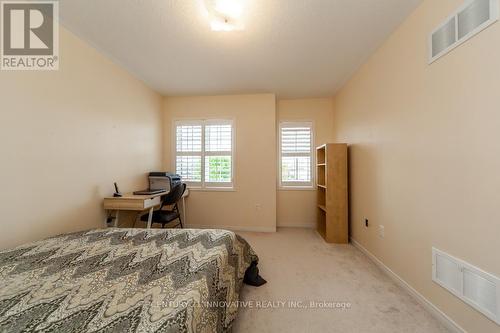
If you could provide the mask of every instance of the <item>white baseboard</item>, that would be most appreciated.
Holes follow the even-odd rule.
[[[460,333],[466,333],[466,331],[459,325],[442,311],[438,308],[420,293],[411,286],[382,262],[374,255],[365,248],[362,245],[352,238],[351,239],[351,243],[371,260],[385,273],[395,282],[401,287],[408,291],[410,295],[430,313],[446,327],[453,332]]]
[[[188,224],[184,226],[186,227],[184,228],[202,229],[221,229],[233,231],[254,232],[276,232],[276,227],[270,227],[248,226],[224,226],[206,225]]]

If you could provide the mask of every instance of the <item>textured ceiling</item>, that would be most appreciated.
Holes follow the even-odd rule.
[[[245,30],[233,32],[211,32],[204,9],[202,0],[60,0],[60,14],[63,25],[159,92],[167,96],[272,92],[283,98],[332,96],[355,71],[411,12],[422,0],[245,0],[245,10],[243,18]]]

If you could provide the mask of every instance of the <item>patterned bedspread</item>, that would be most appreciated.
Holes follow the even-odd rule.
[[[228,332],[237,313],[237,305],[245,271],[252,261],[257,261],[257,257],[245,240],[232,232],[219,230],[175,229],[104,229],[63,235],[0,252],[0,332]]]

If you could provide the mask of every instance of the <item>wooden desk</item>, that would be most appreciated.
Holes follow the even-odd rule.
[[[126,193],[121,197],[105,197],[103,203],[105,211],[108,213],[115,212],[113,227],[118,227],[119,217],[119,212],[123,210],[130,211],[137,211],[138,215],[136,219],[139,218],[142,212],[149,211],[147,226],[148,229],[151,228],[153,211],[155,207],[159,206],[161,203],[161,196],[167,195],[168,191],[151,195],[135,195],[132,193]],[[185,203],[185,199],[189,194],[187,188],[182,198],[183,214],[184,224],[186,220]],[[107,225],[108,215],[107,213],[105,224]]]

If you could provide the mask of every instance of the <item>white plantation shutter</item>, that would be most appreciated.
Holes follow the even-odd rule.
[[[231,152],[232,146],[232,124],[207,124],[205,128],[205,152]]]
[[[185,182],[201,182],[201,168],[202,146],[202,124],[199,122],[188,122],[184,123],[176,123],[176,173],[180,175]]]
[[[175,124],[175,169],[185,182],[195,187],[233,187],[233,123],[229,120],[197,120],[195,121],[177,121]]]
[[[176,156],[176,173],[180,175],[184,181],[189,182],[201,182],[201,156]]]
[[[208,185],[222,187],[231,186],[232,180],[232,140],[233,136],[232,131],[232,122],[228,121],[207,121],[205,127],[205,183]]]
[[[177,126],[176,131],[176,148],[177,152],[201,152],[201,148],[202,142],[201,138],[202,134],[202,128],[201,124],[186,124]]]
[[[311,122],[282,122],[280,125],[280,184],[284,187],[288,186],[303,187],[312,187],[313,183],[312,174],[312,159],[313,135]]]
[[[301,153],[310,154],[311,150],[311,126],[289,123],[282,123],[281,133],[282,153]]]

